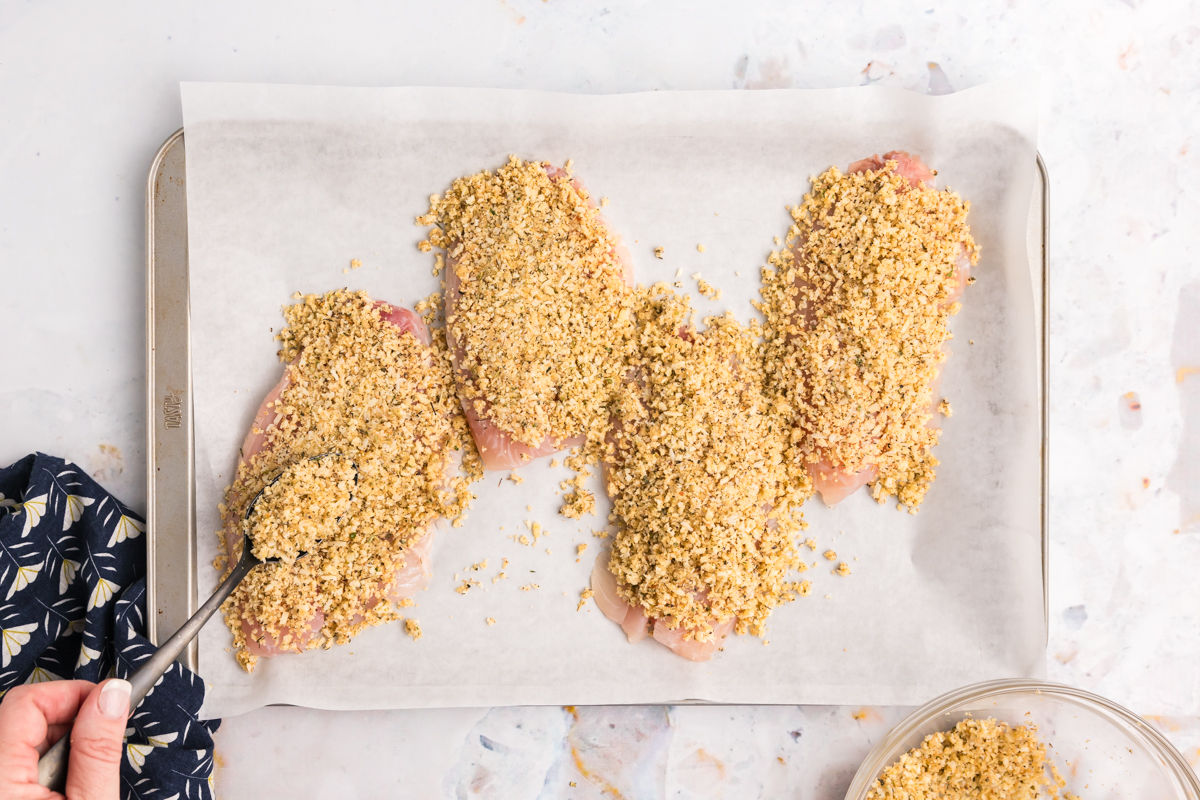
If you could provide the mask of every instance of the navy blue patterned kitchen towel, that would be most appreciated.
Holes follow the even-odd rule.
[[[146,638],[144,522],[71,462],[37,453],[0,470],[0,696],[14,685],[71,678],[97,682],[108,677],[127,677],[156,649]],[[212,798],[213,740],[219,722],[196,719],[205,693],[204,682],[177,662],[144,700],[130,719],[122,768],[122,798],[182,798]]]

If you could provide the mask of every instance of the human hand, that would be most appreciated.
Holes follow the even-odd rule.
[[[55,681],[15,687],[9,690],[0,703],[0,798],[7,800],[53,800],[64,796],[38,785],[38,759],[69,729],[71,738],[66,794],[68,800],[116,800],[119,796],[119,772],[123,741],[129,709],[130,683],[119,679],[110,679],[97,684],[80,680]]]

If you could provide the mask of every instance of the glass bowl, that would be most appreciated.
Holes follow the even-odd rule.
[[[1112,798],[1154,798],[1158,800],[1200,800],[1200,780],[1178,750],[1152,726],[1133,713],[1101,697],[1064,685],[1032,680],[1005,680],[974,684],[939,697],[906,718],[873,748],[854,776],[845,800],[863,800],[881,773],[931,733],[947,730],[969,715],[979,720],[993,717],[1014,727],[1035,722],[1040,740],[1047,745],[1047,754],[1068,782],[1065,789],[1085,800],[1108,800]]]

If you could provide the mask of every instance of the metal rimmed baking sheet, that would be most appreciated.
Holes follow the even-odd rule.
[[[1044,272],[1044,238],[1042,224],[1031,225],[1030,232],[1030,246],[1033,252],[1039,254],[1041,258],[1031,263],[1043,269],[1034,269],[1034,288],[1043,288],[1043,294],[1045,289]],[[1042,434],[1043,452],[1042,464],[1043,478],[1043,510],[1042,529],[1043,551],[1043,601],[1045,597],[1045,559],[1044,555],[1045,529],[1045,463],[1045,429],[1043,424]],[[1041,191],[1036,190],[1034,200],[1035,207],[1031,211],[1031,219],[1037,219],[1038,223],[1044,220],[1044,191],[1045,183],[1044,179],[1039,181]],[[1042,351],[1039,372],[1044,374],[1045,366],[1044,308],[1043,302],[1036,317],[1040,327],[1038,335]],[[157,599],[158,589],[162,584],[157,574],[160,570],[156,570],[154,604],[158,610],[164,610],[162,615],[155,614],[162,623],[162,633],[169,632],[167,625],[168,613]],[[161,394],[162,387],[154,387],[151,391],[151,413],[157,410],[156,405],[162,403]],[[152,482],[162,480],[156,464],[151,464],[150,474]],[[155,545],[151,547],[157,560],[162,540],[160,536],[155,535]],[[194,537],[193,535],[190,540],[191,551],[186,551],[187,557],[193,560],[192,575],[194,575]],[[1044,420],[1045,408],[1044,398],[1045,394],[1045,382],[1043,378],[1040,388],[1040,396],[1042,396],[1042,415]],[[152,508],[156,510],[158,506],[158,500],[155,487],[151,486],[150,497],[155,499]],[[189,586],[187,590],[190,595],[190,602],[194,605],[194,589]],[[156,255],[154,249],[151,249],[150,258],[154,259]],[[173,582],[172,587],[179,590],[179,582]],[[161,264],[157,266],[161,273],[163,268]],[[157,413],[151,416],[157,422]],[[189,503],[194,503],[193,498],[188,498]],[[1043,297],[1036,297],[1036,300],[1043,300]],[[151,510],[151,515],[155,516],[155,511]],[[178,557],[174,563],[179,564]],[[155,444],[152,438],[150,444]],[[186,274],[186,260],[185,262],[185,276]],[[164,410],[159,412],[164,415]],[[156,302],[152,298],[151,303]],[[152,448],[150,452],[156,452]],[[187,411],[190,413],[190,406]],[[194,515],[190,518],[194,519]]]

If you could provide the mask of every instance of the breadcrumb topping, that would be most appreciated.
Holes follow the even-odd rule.
[[[570,176],[544,163],[523,161],[513,156],[506,166],[455,180],[445,197],[432,196],[428,213],[416,219],[419,225],[436,225],[428,241],[448,251],[447,335],[456,353],[461,395],[480,416],[529,447],[583,433],[602,436],[608,417],[607,406],[620,381],[622,367],[632,340],[631,297],[617,253],[618,238],[609,232],[588,194]]]
[[[435,330],[434,346],[427,346],[380,317],[390,307],[376,303],[364,292],[340,291],[305,296],[283,310],[287,325],[278,335],[287,378],[262,450],[243,461],[220,509],[227,529],[241,532],[247,504],[260,490],[290,466],[292,477],[276,485],[280,498],[290,497],[295,506],[285,513],[274,500],[254,514],[256,545],[261,534],[266,552],[282,551],[286,526],[326,502],[337,523],[316,525],[303,543],[305,557],[255,567],[222,607],[240,665],[252,672],[258,656],[247,651],[246,629],[288,651],[346,643],[364,628],[401,617],[386,597],[410,547],[427,534],[432,521],[444,516],[460,522],[472,499],[468,484],[483,472],[456,395],[444,338]],[[336,469],[336,462],[311,462],[306,459],[335,452],[354,464],[355,476],[348,507],[343,509],[345,481],[324,480],[325,499],[319,499],[315,485],[300,481],[304,474]],[[320,614],[319,628],[307,642],[298,631],[307,631]],[[225,562],[232,566],[240,555],[240,542]],[[461,457],[466,477],[457,475],[457,458]]]
[[[851,473],[873,465],[879,470],[872,484],[873,497],[882,503],[890,494],[915,514],[935,474],[937,460],[930,451],[939,438],[939,428],[927,426],[934,412],[930,385],[946,355],[941,347],[951,336],[946,320],[960,308],[951,298],[958,285],[956,262],[963,257],[975,264],[979,254],[966,221],[969,205],[951,191],[914,187],[896,172],[896,161],[888,161],[882,169],[845,175],[835,167],[817,177],[801,205],[790,209],[793,222],[786,240],[787,248],[772,253],[764,277],[762,309],[772,350],[769,360],[776,390],[797,408],[797,432],[807,463],[826,462]]]
[[[707,319],[704,332],[693,330],[689,305],[660,284],[638,298],[639,352],[624,386],[625,392],[614,409],[619,418],[608,454],[607,491],[613,499],[613,519],[618,525],[609,565],[624,601],[642,606],[650,619],[668,618],[670,628],[685,627],[689,638],[707,641],[713,637],[713,625],[737,617],[737,632],[763,635],[766,617],[793,587],[785,581],[788,571],[802,568],[794,537],[804,524],[798,509],[811,493],[811,483],[790,442],[789,407],[772,402],[764,391],[765,376],[756,328],[744,329],[730,314]]]
[[[982,720],[969,718],[961,721],[951,730],[928,735],[920,747],[911,750],[883,772],[867,793],[868,800],[900,799],[917,800],[1036,800],[1043,786],[1054,799],[1066,784],[1054,764],[1047,759],[1046,746],[1038,740],[1036,725],[1013,727],[993,718]],[[1065,800],[1080,800],[1076,795],[1066,791]]]
[[[275,481],[264,487],[250,514],[242,523],[242,530],[250,536],[253,555],[262,560],[277,558],[290,562],[298,556],[316,548],[321,541],[334,536],[341,517],[349,512],[356,471],[352,462],[338,454],[329,454],[322,457],[302,460],[286,468]]]

